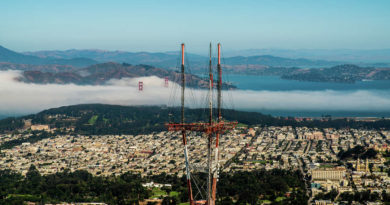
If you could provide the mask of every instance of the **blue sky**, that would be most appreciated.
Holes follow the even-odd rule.
[[[157,1],[149,0],[137,1],[62,0],[1,0],[0,5],[0,45],[18,51],[25,51],[63,49],[78,49],[95,48],[113,50],[140,51],[158,51],[177,50],[180,43],[185,42],[189,50],[196,52],[207,50],[207,46],[210,41],[223,43],[225,49],[234,50],[260,48],[304,49],[337,49],[341,48],[358,49],[375,49],[390,48],[390,1],[382,0],[371,1],[351,0],[329,0],[325,1],[311,0],[273,0],[207,1],[165,0]]]

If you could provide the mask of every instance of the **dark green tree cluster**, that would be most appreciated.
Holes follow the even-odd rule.
[[[334,201],[338,194],[337,190],[332,189],[330,192],[326,193],[320,193],[316,195],[315,200],[321,200],[319,199],[325,200],[329,200]]]
[[[368,158],[370,159],[375,158],[378,152],[371,148],[367,148],[359,145],[355,147],[346,151],[343,151],[343,150],[338,153],[338,157],[342,160],[347,159],[359,159],[357,158],[364,159]]]
[[[34,166],[31,166],[25,177],[10,170],[0,170],[0,204],[21,204],[26,201],[45,203],[72,202],[104,202],[110,204],[136,204],[151,196],[151,191],[142,187],[141,182],[151,181],[164,184],[170,184],[173,186],[164,188],[166,192],[175,191],[180,194],[177,196],[167,196],[162,198],[162,204],[177,204],[188,201],[188,196],[185,176],[180,178],[175,175],[162,174],[143,178],[138,174],[126,173],[119,176],[111,176],[107,177],[99,176],[94,176],[86,171],[80,171],[70,172],[67,170],[53,174],[42,176]],[[217,200],[217,204],[255,204],[262,200],[269,200],[276,204],[305,204],[307,200],[305,193],[305,185],[300,172],[275,169],[270,171],[262,170],[250,172],[221,173],[220,180],[218,185]],[[197,177],[205,177],[204,173],[199,173]],[[276,201],[277,197],[283,197],[283,201]]]
[[[136,204],[146,198],[148,198],[150,193],[141,185],[142,179],[139,174],[125,173],[119,176],[112,176],[108,177],[98,176],[94,176],[86,171],[80,171],[70,172],[66,170],[51,175],[41,176],[37,169],[32,165],[24,178],[19,174],[9,170],[0,170],[0,204],[22,204],[23,201],[29,201],[45,203],[72,202],[105,202],[111,204]]]
[[[233,200],[237,204],[256,204],[261,200],[268,200],[276,204],[280,203],[287,204],[285,203],[294,204],[306,204],[308,199],[306,196],[305,185],[301,173],[297,171],[292,171],[276,169],[270,171],[260,170],[249,172],[221,173],[220,180],[218,186],[218,204],[233,204]],[[277,197],[285,197],[287,198],[280,202],[275,202]],[[286,193],[292,190],[289,197],[286,197]]]
[[[15,130],[20,128],[23,127],[24,123],[23,124],[22,118],[19,118],[12,117],[8,118],[0,120],[0,131],[4,131]]]
[[[10,149],[15,146],[21,145],[21,144],[26,142],[33,143],[40,141],[40,140],[48,138],[52,136],[52,134],[44,131],[33,131],[32,133],[31,131],[31,136],[27,138],[21,138],[4,142],[0,146],[0,150],[3,149]]]
[[[349,192],[345,192],[340,194],[339,199],[341,201],[345,201],[349,202],[349,205],[352,201],[365,202],[369,201],[373,202],[377,201],[386,202],[388,202],[384,204],[390,204],[390,194],[388,194],[385,192],[380,193],[367,191],[364,191],[360,192],[353,192],[355,193]]]

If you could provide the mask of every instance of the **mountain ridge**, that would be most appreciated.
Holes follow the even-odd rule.
[[[370,64],[377,63],[381,63],[389,65],[390,61],[390,48],[384,49],[285,49],[270,48],[266,49],[251,49],[237,50],[225,51],[225,54],[227,57],[243,55],[241,56],[266,55],[270,55],[282,57],[287,58],[304,58],[314,60],[341,61],[345,63],[358,63],[366,66]]]
[[[31,55],[27,55],[13,51],[4,47],[0,45],[0,62],[16,63],[21,64],[42,65],[47,65],[51,64],[56,65],[69,65],[77,67],[81,67],[94,64],[98,62],[97,61],[87,58],[76,58],[66,59],[48,58],[44,58]]]
[[[20,80],[33,83],[54,83],[65,84],[69,83],[98,85],[103,83],[112,78],[117,79],[121,77],[133,77],[150,76],[150,73],[140,72],[140,70],[131,70],[139,73],[131,74],[124,65],[143,65],[144,68],[154,67],[157,77],[163,78],[168,77],[175,82],[179,82],[177,75],[171,72],[179,69],[177,69],[180,64],[180,53],[172,51],[168,52],[155,52],[157,53],[143,52],[111,51],[96,49],[91,49],[77,50],[79,49],[27,52],[24,54],[17,53],[0,46],[0,70],[13,69],[23,70],[25,78]],[[363,80],[390,80],[390,75],[389,68],[384,65],[375,68],[371,66],[351,66],[342,62],[337,61],[313,60],[302,58],[293,59],[268,55],[256,55],[254,56],[238,56],[222,58],[222,62],[225,73],[243,74],[252,75],[276,75],[286,79],[309,81],[352,83]],[[188,73],[203,74],[208,66],[208,58],[200,55],[188,53],[186,57],[188,62],[187,69]],[[207,83],[204,79],[194,77],[194,79],[187,79],[190,87],[196,87],[205,88]],[[82,74],[95,66],[106,72],[87,77]],[[94,59],[85,66],[80,67],[80,63],[85,59]],[[27,62],[35,64],[14,64],[1,61],[17,62],[20,63]],[[60,65],[71,61],[74,65]],[[226,83],[225,88],[234,88]],[[117,69],[122,61],[123,68]],[[118,64],[111,64],[105,62],[115,62]],[[101,63],[89,64],[93,62],[103,62]],[[101,66],[106,64],[107,68]],[[312,68],[308,70],[305,68]]]
[[[101,62],[112,61],[122,63],[122,62],[134,64],[147,64],[168,69],[172,69],[179,65],[179,60],[180,51],[158,52],[143,52],[111,51],[96,49],[71,49],[69,50],[38,51],[32,52],[23,52],[26,54],[43,57],[70,58],[79,57],[90,58]],[[298,66],[299,67],[305,67],[332,66],[345,63],[337,61],[313,60],[301,58],[294,59],[286,58],[270,55],[255,55],[251,56],[241,56],[227,57],[222,59],[222,63],[229,65],[252,65],[290,67]],[[199,71],[199,65],[207,66],[208,57],[191,53],[186,53],[192,68]]]

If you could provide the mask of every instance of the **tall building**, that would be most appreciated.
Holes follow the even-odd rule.
[[[313,170],[312,171],[312,179],[315,180],[340,180],[344,178],[346,173],[346,171],[345,167],[336,167],[334,168],[321,168]]]
[[[368,173],[370,172],[369,167],[368,157],[367,159],[366,157],[365,163],[361,164],[360,161],[359,157],[356,162],[356,163],[355,167],[358,172],[364,172]]]

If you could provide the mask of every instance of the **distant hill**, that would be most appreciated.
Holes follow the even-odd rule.
[[[271,76],[279,76],[284,79],[304,81],[319,82],[326,82],[349,83],[354,83],[359,81],[368,80],[390,80],[390,67],[385,68],[367,67],[363,67],[355,65],[349,64],[340,65],[324,68],[315,68],[317,69],[309,68],[287,67],[270,67],[250,65],[251,66],[238,66],[234,67],[230,66],[225,66],[225,70],[228,72],[238,74],[256,75]]]
[[[361,66],[386,67],[390,66],[390,49],[374,50],[353,50],[349,49],[327,50],[304,49],[296,50],[268,49],[252,49],[233,52],[228,52],[222,63],[228,68],[233,69],[271,67],[289,67],[311,68],[330,67],[353,62],[355,64]],[[83,67],[101,62],[112,62],[136,64],[145,64],[167,69],[175,69],[179,65],[180,57],[179,59],[180,52],[141,52],[111,51],[95,49],[89,49],[79,50],[75,49],[67,50],[57,50],[41,51],[18,53],[0,46],[0,62],[7,62],[21,64],[44,65],[52,64],[63,65],[69,65],[77,67]],[[187,53],[187,59],[194,72],[203,72],[204,68],[207,67],[208,58],[197,54]]]
[[[132,65],[124,63],[120,64],[118,63],[111,62],[107,63],[97,64],[84,68],[75,70],[71,70],[63,72],[55,72],[57,73],[31,70],[23,72],[23,77],[19,78],[20,81],[29,83],[46,84],[50,83],[63,84],[68,84],[70,83],[82,85],[100,85],[104,84],[109,80],[114,79],[129,78],[149,76],[156,76],[162,78],[168,77],[170,81],[172,81],[181,84],[181,74],[177,72],[154,67],[147,65]],[[198,75],[186,74],[186,85],[190,87],[201,88],[208,88],[208,80],[200,78]],[[223,84],[223,89],[232,89],[236,87],[227,83]]]
[[[68,65],[77,67],[81,67],[90,65],[98,63],[97,62],[97,61],[87,58],[76,58],[64,59],[48,57],[48,58],[37,57],[37,56],[23,54],[15,52],[1,46],[0,47],[0,62],[4,62],[21,64],[42,65],[46,65],[50,64],[57,65]]]
[[[51,64],[39,65],[25,64],[21,64],[5,62],[0,62],[0,70],[12,70],[31,71],[51,72],[54,73],[68,71],[77,70],[78,68],[74,66],[68,65],[61,65]]]
[[[0,47],[0,70],[9,69],[14,69],[23,70],[25,77],[24,81],[38,83],[52,83],[101,84],[110,79],[118,79],[122,77],[129,77],[150,76],[152,72],[159,77],[168,77],[173,81],[178,82],[177,73],[171,71],[178,70],[180,52],[151,53],[147,52],[136,52],[93,50],[38,51],[36,52],[27,52],[22,54]],[[308,81],[352,83],[363,80],[386,80],[390,79],[390,75],[389,66],[385,63],[374,63],[373,66],[361,65],[354,65],[346,64],[341,61],[311,60],[303,58],[286,58],[269,55],[257,55],[255,56],[235,56],[222,59],[223,68],[226,73],[253,75],[270,75],[281,76],[286,79]],[[189,62],[188,73],[199,73],[204,74],[207,67],[208,61],[207,57],[188,53],[186,58]],[[207,82],[195,76],[193,79],[187,79],[191,87],[207,87]],[[123,66],[128,64],[137,65],[151,65],[152,69],[147,66]],[[86,65],[91,67],[80,69],[80,65]],[[117,62],[115,63],[102,63],[95,65],[98,62]],[[93,67],[98,67],[98,70],[92,72]],[[146,70],[139,69],[140,67],[149,68]],[[233,88],[226,84],[224,88]],[[163,68],[169,71],[164,71],[159,68]],[[255,53],[259,50],[252,50]],[[373,53],[379,54],[378,51]]]
[[[47,51],[25,52],[25,54],[48,58],[62,58],[66,59],[73,58],[89,58],[101,62],[107,62],[109,61],[122,63],[123,62],[134,64],[146,64],[167,69],[172,69],[176,68],[180,61],[179,56],[181,52],[169,52],[161,53],[139,52],[112,51],[98,50],[74,50],[56,51]],[[277,57],[269,55],[258,55],[256,56],[248,56],[250,57],[239,56],[224,58],[222,62],[224,64],[230,68],[253,66],[257,67],[261,66],[270,67],[326,67],[341,64],[343,62],[316,60],[312,60],[300,58],[296,59]],[[187,55],[191,68],[196,72],[203,71],[208,64],[208,57],[189,53]]]
[[[29,52],[25,52],[25,54],[46,58],[70,59],[73,58],[86,58],[93,59],[99,62],[112,62],[136,64],[145,64],[163,68],[168,69],[175,69],[180,62],[180,52],[157,52],[153,53],[149,52],[137,52],[115,51],[110,51],[95,49],[90,49],[82,50],[70,49],[72,50],[58,51],[45,51]],[[199,62],[203,63],[207,61],[206,57],[190,53],[186,55],[191,61],[190,63],[198,64]]]
[[[386,67],[390,65],[390,49],[245,49],[247,50],[225,51],[224,53],[226,57],[243,56],[266,55],[277,56],[285,58],[300,59],[300,58],[316,60],[336,61],[340,62],[357,64],[360,66],[384,66]]]
[[[337,62],[320,60],[311,60],[300,58],[296,59],[277,57],[269,55],[260,55],[258,56],[250,56],[248,57],[240,56],[225,58],[225,62],[224,63],[230,66],[241,65],[262,65],[272,67],[315,67],[326,66],[337,65],[341,64],[341,62]]]
[[[291,72],[283,74],[281,78],[288,79],[304,81],[327,82],[353,83],[357,81],[368,80],[390,80],[390,68],[381,68],[365,67],[361,67],[354,65],[347,64],[343,65],[340,65],[329,68],[313,69],[297,69]]]

